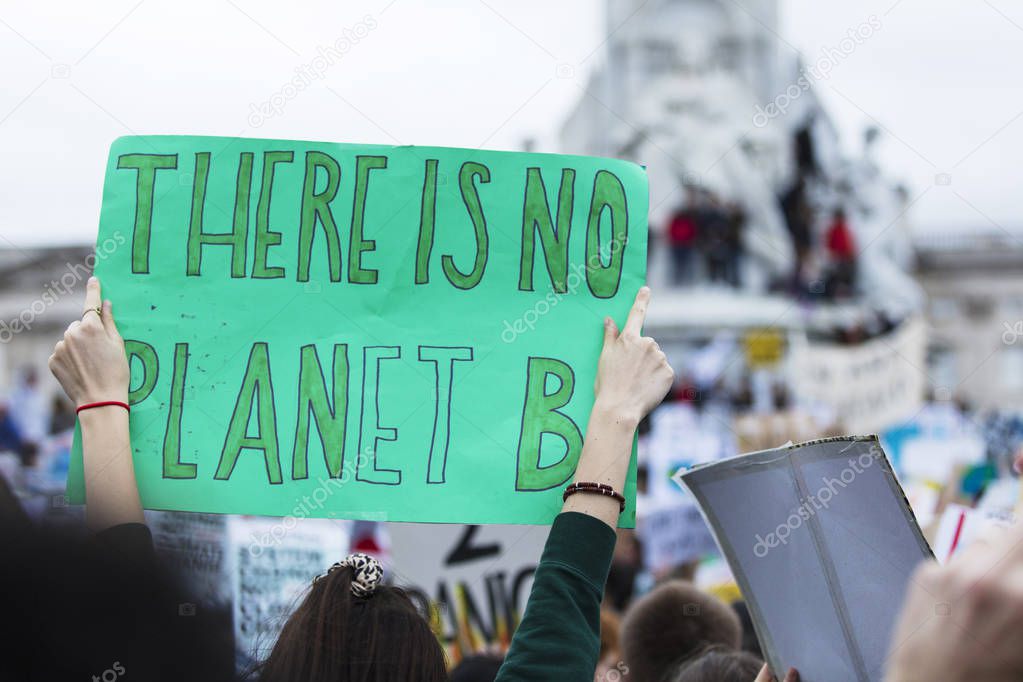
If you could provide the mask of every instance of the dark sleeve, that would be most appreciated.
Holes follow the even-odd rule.
[[[599,655],[600,631],[600,606],[616,540],[615,530],[595,518],[575,512],[567,512],[559,515],[554,522],[534,578],[524,617],[515,634],[508,653],[495,682],[541,681],[592,682]]]
[[[115,554],[125,560],[140,564],[155,564],[155,555],[151,531],[146,525],[139,523],[126,523],[107,528],[95,534],[91,539],[91,547],[95,552]]]

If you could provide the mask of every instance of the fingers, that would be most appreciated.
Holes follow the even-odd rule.
[[[112,302],[109,300],[105,300],[102,305],[102,323],[108,335],[116,339],[120,338],[120,335],[116,325],[112,311]]]
[[[83,310],[83,316],[90,310],[94,310],[101,307],[102,298],[101,297],[101,289],[99,280],[95,277],[90,277],[87,283],[85,299]]]
[[[785,677],[783,682],[799,682],[800,678],[797,670],[793,668],[790,668]]]
[[[623,333],[639,336],[646,316],[647,306],[650,299],[650,291],[649,287],[643,286],[638,292],[624,328]]]
[[[60,340],[55,346],[54,351],[48,359],[48,366],[52,373],[56,373],[55,367],[56,368],[60,360],[63,356],[65,352],[65,340]]]
[[[611,317],[605,317],[604,324],[604,342],[603,347],[605,350],[611,346],[618,337],[619,331],[617,325]]]

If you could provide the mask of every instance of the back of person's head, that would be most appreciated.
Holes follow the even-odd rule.
[[[365,555],[352,555],[314,581],[304,599],[285,624],[270,654],[259,670],[259,682],[394,682],[445,682],[447,678],[444,654],[433,632],[404,590],[379,583],[382,571],[376,561]]]
[[[659,682],[679,666],[710,646],[718,645],[732,649],[738,648],[741,641],[741,625],[733,610],[715,597],[700,590],[690,583],[683,581],[669,581],[659,586],[633,604],[626,614],[622,626],[622,650],[624,660],[630,671],[630,679],[634,682]]]
[[[682,666],[677,673],[667,678],[666,682],[751,682],[756,678],[763,663],[756,657],[746,652],[730,650],[718,647],[712,647]]]
[[[126,534],[149,534],[142,525],[119,528],[120,541],[109,532],[92,537],[39,525],[20,528],[0,526],[0,624],[3,653],[0,657],[0,681],[23,682],[30,680],[145,680],[155,682],[224,682],[234,677],[234,654],[230,628],[205,607],[185,613],[187,594],[165,568],[136,546],[122,541]]]
[[[477,654],[465,658],[451,671],[449,682],[494,682],[503,661],[503,657],[487,654]]]

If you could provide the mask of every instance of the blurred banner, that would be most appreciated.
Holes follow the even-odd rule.
[[[465,525],[390,523],[388,527],[392,544],[392,564],[395,583],[407,589],[414,600],[430,614],[435,631],[453,663],[470,654],[492,648],[506,649],[525,608],[535,570],[543,550],[549,528],[532,526]]]
[[[843,430],[852,433],[878,433],[913,416],[922,406],[927,378],[925,370],[925,326],[921,317],[910,317],[890,333],[853,346],[811,342],[796,351],[793,359],[796,394],[804,403],[825,405],[832,409]]]

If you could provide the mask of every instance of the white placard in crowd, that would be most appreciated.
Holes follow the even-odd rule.
[[[154,546],[162,561],[168,562],[172,573],[182,577],[186,582],[190,596],[209,606],[226,606],[231,597],[227,554],[227,529],[229,517],[224,515],[177,512],[148,511],[145,515],[147,524],[153,534]],[[186,602],[179,607],[187,613],[196,606]]]
[[[269,653],[284,623],[315,577],[325,572],[330,565],[347,555],[349,536],[347,522],[330,520],[253,517],[231,517],[228,528],[230,586],[232,595],[235,648],[241,662],[262,659]]]
[[[524,613],[535,570],[550,530],[547,526],[467,525],[389,523],[388,528],[392,545],[392,571],[395,584],[406,588],[421,605],[438,610],[445,645],[469,637],[473,648],[481,644],[502,643]]]
[[[949,504],[943,512],[933,544],[933,551],[938,561],[945,562],[957,553],[963,551],[987,530],[994,527],[1005,526],[1012,522],[1012,513],[1001,513],[990,510],[975,509],[956,504]]]
[[[736,454],[735,438],[730,428],[731,416],[727,414],[713,414],[714,407],[708,406],[701,413],[694,409],[692,405],[684,403],[669,403],[658,408],[652,415],[651,432],[645,438],[645,446],[641,453],[641,461],[646,465],[648,474],[647,489],[648,502],[659,508],[663,505],[688,499],[688,493],[670,479],[680,469],[716,460]]]
[[[671,505],[639,512],[636,530],[641,542],[645,567],[656,574],[687,562],[699,559],[709,554],[718,554],[714,539],[695,501],[688,500]]]
[[[846,433],[878,433],[913,416],[922,404],[927,380],[925,354],[925,325],[920,317],[906,319],[897,329],[885,335],[854,346],[812,342],[794,349],[792,360],[794,373],[795,395],[808,404],[823,404],[831,407]]]

